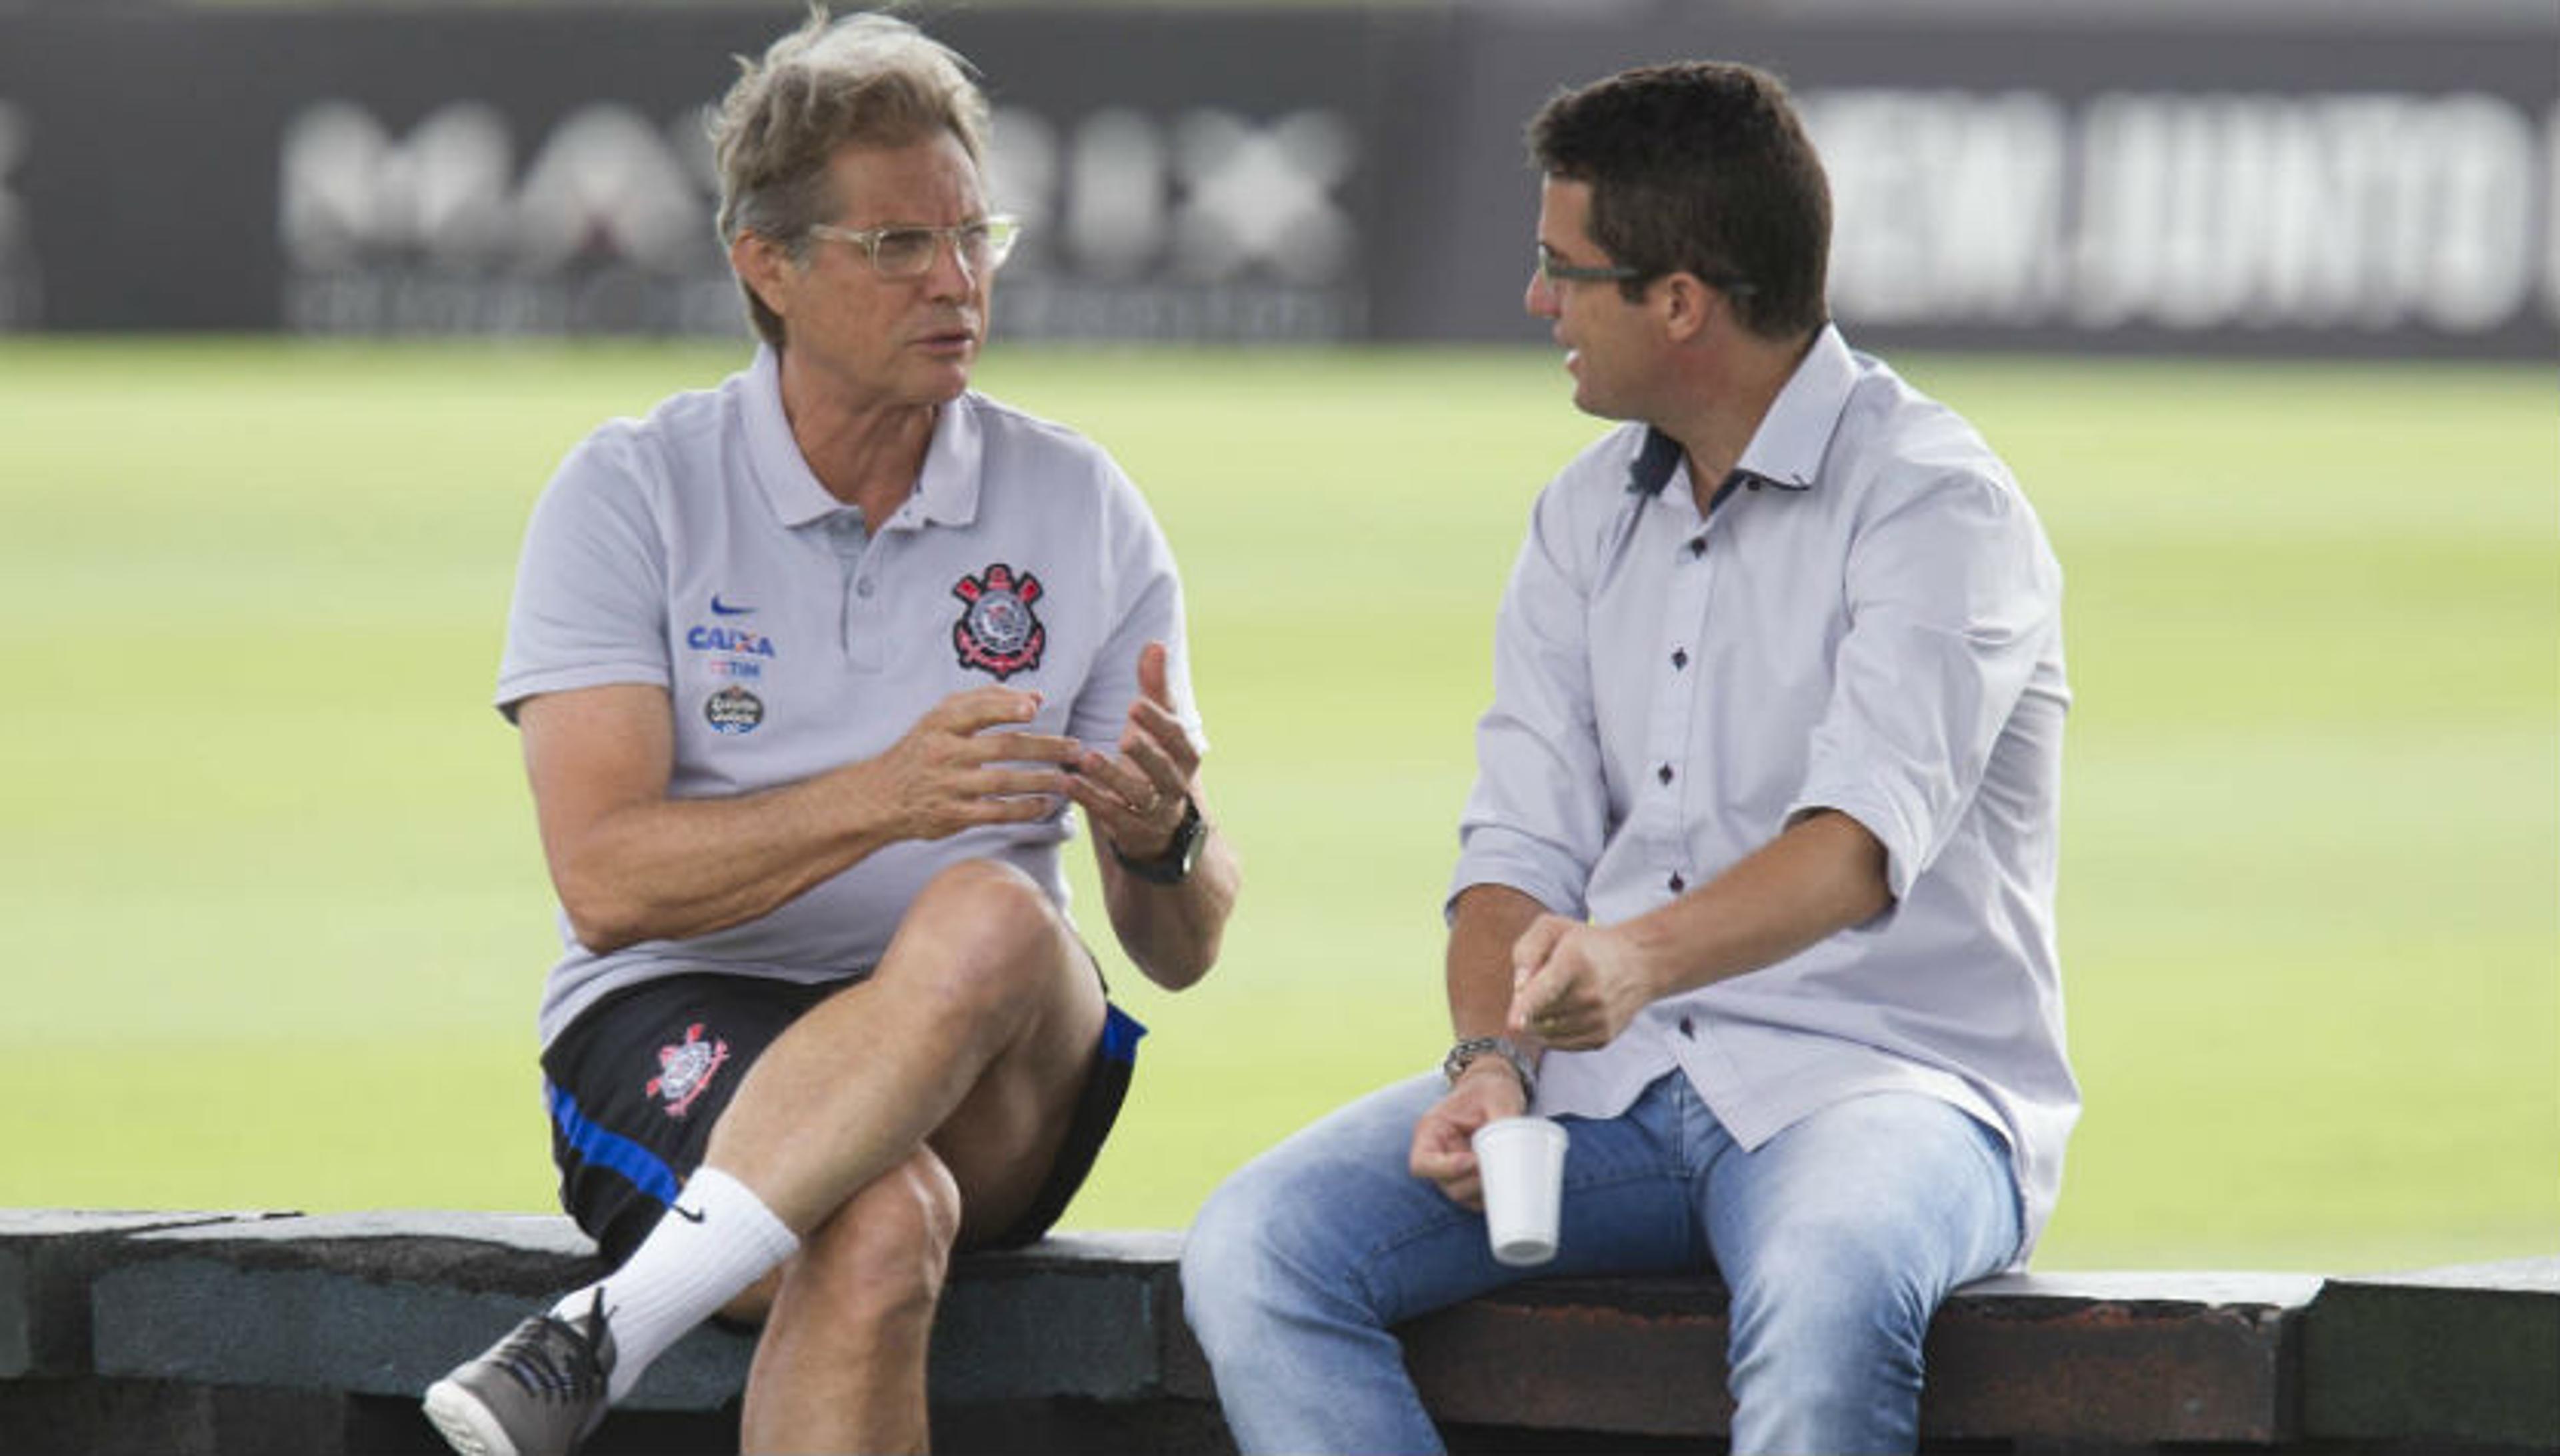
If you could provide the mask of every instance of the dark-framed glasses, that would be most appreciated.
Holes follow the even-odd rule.
[[[1665,270],[1652,270],[1623,265],[1581,265],[1564,262],[1544,243],[1536,245],[1536,275],[1551,286],[1557,283],[1630,282],[1649,280],[1663,275]],[[1734,297],[1745,297],[1757,292],[1757,285],[1737,274],[1725,272],[1714,272],[1696,275],[1704,282]]]
[[[1003,264],[1021,236],[1021,224],[1011,216],[996,216],[942,228],[905,225],[854,230],[824,224],[812,225],[807,231],[812,236],[853,244],[863,249],[874,269],[883,277],[893,279],[915,278],[930,271],[944,243],[948,242],[958,259],[973,276],[980,276]]]
[[[1579,265],[1565,262],[1548,246],[1542,243],[1537,245],[1535,268],[1537,275],[1547,283],[1572,282],[1578,283],[1640,280],[1653,275],[1645,270],[1625,265]]]

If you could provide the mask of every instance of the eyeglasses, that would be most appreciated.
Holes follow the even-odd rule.
[[[1645,270],[1626,265],[1577,265],[1564,262],[1545,243],[1538,243],[1536,251],[1535,271],[1539,277],[1550,284],[1568,282],[1637,281],[1654,275]]]
[[[898,225],[857,231],[823,224],[812,225],[807,231],[811,236],[855,244],[864,250],[874,270],[886,279],[917,278],[931,270],[946,239],[963,267],[975,277],[1001,266],[1021,236],[1020,223],[1012,217],[998,216],[943,228]]]
[[[1580,265],[1563,262],[1545,243],[1537,244],[1535,268],[1537,276],[1550,285],[1562,282],[1629,282],[1647,280],[1661,276],[1665,270],[1651,270],[1622,265]],[[1736,274],[1718,272],[1698,275],[1702,281],[1736,298],[1757,292],[1757,285]]]

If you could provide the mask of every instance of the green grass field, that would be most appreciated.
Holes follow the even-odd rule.
[[[14,1052],[0,1058],[0,1206],[550,1209],[530,1021],[553,930],[513,734],[486,706],[522,518],[559,456],[593,423],[726,372],[733,348],[413,349],[22,341],[0,344],[0,918]],[[2067,568],[2073,682],[2062,923],[2075,1054],[2089,1102],[2043,1265],[2381,1270],[2560,1249],[2560,460],[2548,368],[2254,366],[1923,357],[1905,372],[1976,418],[2029,486]],[[1212,796],[1247,860],[1247,890],[1216,976],[1180,998],[1113,976],[1153,1029],[1135,1101],[1071,1224],[1179,1225],[1225,1170],[1325,1108],[1439,1054],[1439,903],[1486,684],[1490,618],[1532,492],[1598,425],[1575,414],[1549,353],[1051,353],[998,349],[986,386],[1105,441],[1150,493],[1187,568]]]

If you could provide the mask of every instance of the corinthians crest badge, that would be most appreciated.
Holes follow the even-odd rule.
[[[952,589],[967,606],[953,629],[953,642],[962,666],[987,672],[1001,682],[1016,673],[1038,668],[1046,635],[1032,607],[1043,591],[1038,578],[1028,571],[1017,574],[1009,565],[996,562],[979,576],[964,575]]]
[[[662,1074],[646,1082],[647,1094],[661,1099],[664,1110],[669,1117],[683,1118],[729,1055],[726,1042],[716,1037],[705,1041],[705,1025],[697,1022],[687,1028],[683,1043],[662,1047],[656,1052]]]

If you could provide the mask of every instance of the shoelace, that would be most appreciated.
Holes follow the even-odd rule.
[[[503,1343],[493,1358],[520,1385],[539,1397],[558,1400],[587,1399],[602,1387],[605,1377],[597,1352],[602,1332],[602,1290],[598,1290],[586,1323],[592,1336],[548,1313],[524,1326]]]

